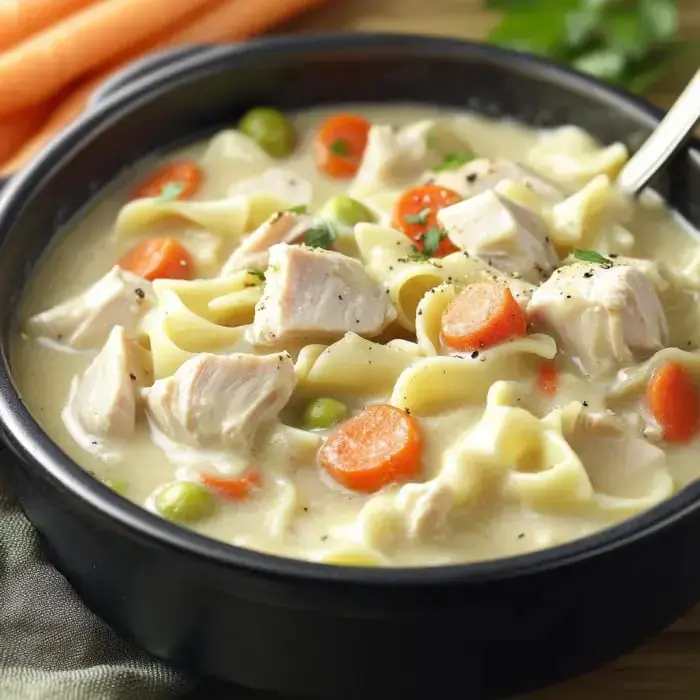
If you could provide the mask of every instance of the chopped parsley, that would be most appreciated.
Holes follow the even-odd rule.
[[[474,160],[474,155],[467,153],[449,153],[444,156],[443,162],[434,168],[433,167],[434,172],[440,172],[454,170]]]
[[[599,253],[595,251],[576,249],[573,252],[574,257],[580,260],[592,263],[607,265],[611,265],[613,264],[611,260],[603,256]]]
[[[432,210],[429,208],[425,208],[417,214],[405,214],[404,219],[406,223],[415,224],[425,225],[430,214]]]
[[[317,248],[331,249],[337,236],[337,232],[330,222],[326,221],[318,221],[314,226],[306,231],[304,241],[307,246]]]
[[[247,271],[248,274],[256,277],[262,281],[265,281],[266,277],[265,278],[265,273],[263,270],[248,268]]]
[[[329,150],[335,155],[343,157],[350,155],[350,150],[348,142],[346,140],[338,138],[333,141],[329,146]]]
[[[289,208],[287,211],[291,213],[299,214],[303,214],[307,213],[307,205],[303,204],[300,204]]]
[[[446,236],[446,234],[437,227],[430,227],[423,236],[423,252],[426,256],[431,257],[436,253],[441,243]]]
[[[181,182],[169,182],[163,186],[160,196],[157,198],[157,202],[162,203],[167,203],[176,200],[184,191],[186,187],[185,183]]]
[[[400,260],[400,262],[405,261],[410,261],[421,262],[429,260],[430,256],[425,253],[420,251],[414,246],[412,246],[410,251],[407,256],[405,260]]]

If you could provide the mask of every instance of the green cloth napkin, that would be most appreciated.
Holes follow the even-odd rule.
[[[0,700],[156,700],[182,697],[195,690],[193,682],[119,638],[107,625],[84,606],[63,576],[46,561],[40,550],[38,538],[32,526],[20,510],[7,482],[4,478],[0,483]]]

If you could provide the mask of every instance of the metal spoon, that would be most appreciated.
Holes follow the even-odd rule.
[[[685,89],[656,129],[624,167],[618,176],[617,185],[626,194],[633,196],[645,187],[655,174],[661,170],[687,137],[700,119],[700,70],[698,70]]]

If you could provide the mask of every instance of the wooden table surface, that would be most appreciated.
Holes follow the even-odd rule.
[[[617,661],[589,675],[528,696],[527,700],[673,700],[700,700],[700,610],[700,606],[658,637]],[[482,9],[482,0],[329,0],[328,4],[285,27],[285,31],[359,30],[364,31],[384,31],[453,36],[474,39],[482,38],[497,21],[497,16]],[[668,106],[700,62],[692,59],[675,66],[671,74],[649,96],[661,106]],[[680,0],[683,38],[695,41],[700,50],[700,0]]]

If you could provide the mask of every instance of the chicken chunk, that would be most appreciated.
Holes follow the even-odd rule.
[[[218,355],[202,353],[184,363],[172,376],[156,381],[151,388],[144,391],[149,418],[166,436],[175,442],[197,448],[224,449],[248,448],[259,426],[275,418],[288,401],[295,386],[294,364],[288,353],[259,356],[247,354]]]
[[[504,272],[520,274],[524,280],[536,284],[547,278],[559,260],[558,256],[549,237],[546,225],[538,215],[491,190],[480,194],[441,210],[438,214],[438,221],[454,245],[472,255],[482,258],[490,265]]]
[[[668,329],[666,317],[653,285],[642,272],[628,265],[604,265],[585,263],[577,263],[559,268],[551,278],[535,291],[529,305],[529,313],[535,324],[558,337],[561,347],[579,366],[585,373],[595,375],[615,370],[621,364],[644,359],[664,347],[668,341]]]
[[[451,488],[437,480],[433,480],[420,484],[407,484],[402,487],[396,499],[396,506],[404,513],[406,533],[410,539],[420,539],[433,537],[437,534],[445,531],[448,518],[454,506],[454,500]]]
[[[133,337],[138,332],[138,324],[147,311],[158,303],[151,283],[116,266],[102,278],[82,294],[52,308],[31,317],[28,322],[28,330],[35,335],[57,341],[79,350],[99,348],[104,344],[111,330],[116,326],[121,326],[129,336]]]
[[[144,372],[136,344],[129,339],[124,328],[117,326],[111,332],[103,348],[90,365],[74,389],[68,408],[73,421],[65,421],[75,439],[82,443],[85,435],[114,439],[126,439],[134,433],[136,419],[137,389],[142,384]]]
[[[470,198],[494,188],[503,180],[509,180],[520,183],[529,188],[546,202],[554,203],[564,198],[563,193],[554,185],[519,163],[504,159],[491,160],[487,159],[475,159],[457,169],[444,171],[430,178],[434,183],[453,190],[466,199]]]
[[[251,338],[255,344],[264,345],[298,341],[311,342],[322,342],[340,339],[348,331],[367,337],[376,337],[397,315],[390,302],[388,294],[370,279],[359,261],[336,252],[282,244],[270,248],[270,263],[266,277],[265,291],[256,309]]]
[[[243,240],[241,244],[234,250],[222,269],[221,276],[225,276],[246,268],[266,269],[268,265],[268,251],[271,246],[280,243],[295,243],[313,224],[313,218],[304,214],[296,214],[292,212],[278,212]]]

